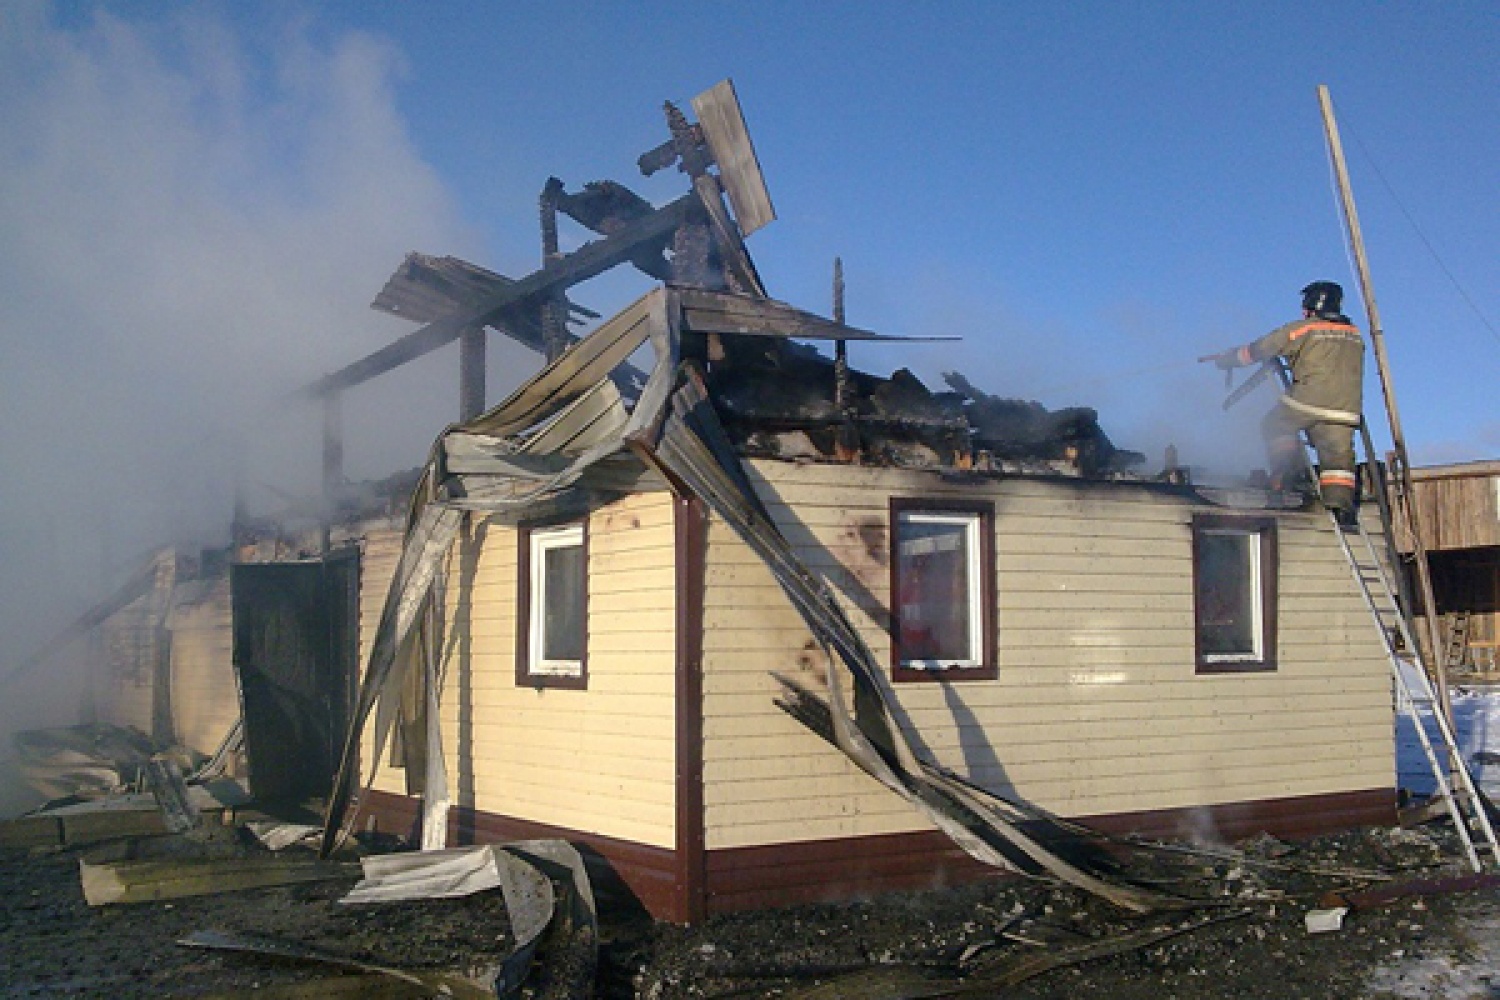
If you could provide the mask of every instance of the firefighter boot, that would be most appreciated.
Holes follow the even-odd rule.
[[[1352,529],[1358,527],[1358,515],[1357,500],[1354,487],[1342,484],[1330,484],[1325,482],[1321,484],[1321,494],[1324,505],[1334,515],[1341,528]]]

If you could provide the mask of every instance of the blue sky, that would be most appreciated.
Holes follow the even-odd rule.
[[[1297,290],[1311,279],[1340,280],[1364,323],[1331,186],[1315,87],[1330,85],[1346,143],[1409,446],[1417,464],[1500,458],[1500,253],[1500,9],[1492,3],[829,3],[630,4],[382,2],[90,3],[12,0],[0,12],[0,295],[0,454],[10,481],[0,504],[0,554],[14,568],[48,561],[57,579],[39,588],[14,570],[0,586],[13,608],[51,607],[173,530],[214,538],[228,515],[223,489],[238,468],[253,484],[298,494],[315,481],[318,416],[285,404],[285,390],[375,349],[409,328],[366,307],[406,251],[455,254],[518,277],[539,261],[536,198],[546,178],[620,180],[660,204],[686,190],[678,173],[639,178],[634,157],[666,138],[660,106],[734,79],[780,219],[749,242],[772,295],[826,313],[833,257],[844,257],[850,322],[889,333],[963,335],[963,343],[854,350],[854,363],[882,373],[906,364],[932,386],[951,368],[992,393],[1095,408],[1115,443],[1146,452],[1154,469],[1167,442],[1208,475],[1261,464],[1256,427],[1266,396],[1221,413],[1222,378],[1194,361],[1296,316]],[[349,396],[350,474],[370,478],[415,465],[456,408],[456,354],[450,349]],[[647,278],[620,272],[577,289],[577,300],[606,313],[648,288]],[[493,399],[537,368],[535,357],[497,346],[490,370]]]

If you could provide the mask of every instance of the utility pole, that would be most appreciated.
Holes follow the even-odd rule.
[[[1346,230],[1357,271],[1370,328],[1369,333],[1377,365],[1392,442],[1396,503],[1392,506],[1411,538],[1419,592],[1424,609],[1431,658],[1423,657],[1420,649],[1413,650],[1434,684],[1440,708],[1451,727],[1453,719],[1445,671],[1436,660],[1442,645],[1427,554],[1415,513],[1415,501],[1409,465],[1381,323],[1339,133],[1327,85],[1319,85],[1318,94],[1331,160],[1334,167]],[[1407,608],[1408,616],[1415,612],[1415,608]],[[1373,464],[1374,454],[1367,456]]]

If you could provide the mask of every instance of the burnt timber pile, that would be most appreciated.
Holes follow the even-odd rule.
[[[701,118],[721,124],[711,135],[668,102],[669,141],[638,158],[644,175],[674,166],[692,178],[695,193],[659,208],[615,180],[590,181],[572,193],[559,177],[548,177],[539,197],[544,268],[518,281],[454,257],[410,253],[371,304],[375,309],[425,324],[422,330],[307,387],[310,394],[327,398],[452,339],[459,330],[479,360],[465,356],[461,376],[462,416],[477,416],[483,391],[482,332],[491,328],[553,361],[578,339],[567,325],[599,319],[599,314],[567,299],[566,289],[623,262],[674,289],[729,293],[740,300],[731,313],[695,326],[682,345],[682,360],[699,365],[717,413],[738,450],[748,456],[835,461],[896,467],[1024,471],[1102,477],[1128,472],[1144,462],[1141,453],[1116,448],[1087,406],[1052,411],[1035,401],[995,397],[974,386],[959,372],[944,372],[945,389],[934,391],[905,367],[886,377],[857,369],[847,362],[848,341],[958,340],[954,337],[894,337],[852,327],[844,322],[842,262],[835,261],[832,320],[795,310],[769,297],[742,239],[775,218],[727,81],[694,100]],[[603,237],[568,256],[558,252],[558,214]],[[610,374],[627,402],[635,402],[646,376],[626,363]],[[833,341],[834,356],[796,339]],[[725,194],[735,206],[734,220],[726,213]]]

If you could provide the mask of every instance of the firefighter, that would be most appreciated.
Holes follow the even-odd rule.
[[[1315,281],[1302,290],[1303,318],[1279,327],[1254,342],[1210,357],[1221,370],[1248,365],[1279,356],[1286,360],[1293,382],[1262,423],[1270,462],[1273,488],[1285,488],[1297,481],[1306,467],[1298,432],[1305,430],[1318,455],[1319,487],[1323,503],[1345,526],[1355,523],[1357,498],[1353,435],[1361,421],[1364,349],[1361,332],[1341,311],[1343,289],[1332,281]]]

